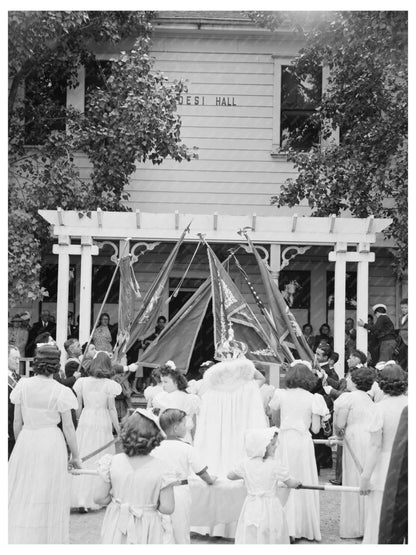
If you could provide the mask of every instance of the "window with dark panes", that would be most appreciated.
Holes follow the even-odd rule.
[[[288,141],[289,135],[293,141],[290,145],[297,150],[305,150],[319,142],[319,127],[310,118],[313,114],[321,98],[322,92],[322,69],[319,68],[314,75],[309,76],[303,80],[299,79],[293,72],[291,66],[283,65],[281,68],[281,115],[280,144],[282,148],[288,147]]]
[[[97,88],[104,88],[106,80],[111,74],[112,62],[109,60],[93,60],[85,65],[85,112],[88,112],[89,99],[92,92]]]
[[[25,99],[24,103],[25,117],[25,144],[40,145],[44,144],[47,136],[53,131],[65,131],[66,121],[65,116],[67,92],[67,80],[63,75],[58,76],[52,67],[47,67],[43,69],[37,68],[36,72],[25,79]]]

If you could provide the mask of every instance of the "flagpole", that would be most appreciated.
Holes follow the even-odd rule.
[[[100,320],[103,310],[108,298],[113,283],[121,262],[121,260],[124,255],[125,250],[128,245],[131,238],[127,237],[124,241],[125,241],[123,251],[119,257],[111,279],[108,287],[103,301],[91,332],[86,346],[84,351],[84,355],[86,355],[89,347],[91,343],[93,335],[94,334]],[[78,367],[78,372],[82,366],[82,362],[80,359]]]

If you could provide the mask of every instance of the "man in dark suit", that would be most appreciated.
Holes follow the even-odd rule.
[[[10,395],[20,378],[19,372],[20,354],[18,349],[13,345],[9,345],[8,348],[8,457],[9,459],[15,443],[13,426],[14,416],[14,404],[10,400]]]
[[[46,332],[50,334],[54,340],[56,337],[56,326],[50,320],[50,314],[49,310],[44,309],[41,313],[41,319],[33,325],[29,332],[29,336],[28,341],[26,348],[26,356],[30,357],[34,356],[36,346],[35,341],[36,337],[42,333]]]

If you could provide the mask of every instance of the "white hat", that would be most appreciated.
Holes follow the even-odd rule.
[[[143,409],[139,408],[135,410],[133,414],[138,413],[142,416],[153,422],[154,422],[161,432],[165,435],[165,434],[161,427],[160,426],[158,417],[151,411],[147,409]]]
[[[379,308],[385,308],[383,309],[387,311],[387,309],[386,305],[385,305],[381,303],[377,303],[379,304],[375,304],[372,308],[373,312],[374,312]]]
[[[257,429],[247,429],[245,435],[245,448],[248,458],[260,457],[264,457],[266,452],[267,447],[273,438],[275,434],[279,432],[279,429],[274,426],[269,428]]]
[[[290,363],[290,367],[294,367],[297,364],[302,364],[306,366],[310,371],[314,371],[313,370],[311,363],[308,361],[306,360],[296,359]]]

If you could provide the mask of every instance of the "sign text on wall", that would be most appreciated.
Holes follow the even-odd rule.
[[[179,99],[179,105],[186,105],[190,106],[192,105],[196,106],[200,105],[202,106],[207,105],[224,106],[231,107],[237,105],[234,97],[215,96],[215,103],[210,103],[206,102],[205,96],[198,95],[194,96],[188,95],[182,95]]]

